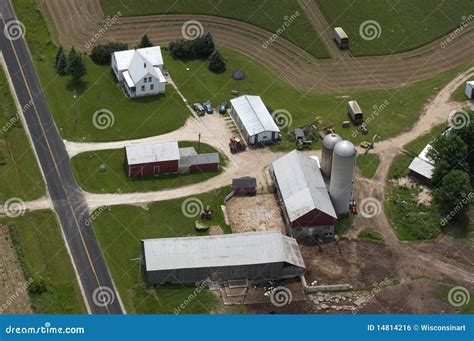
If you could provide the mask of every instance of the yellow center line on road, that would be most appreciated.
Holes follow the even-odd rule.
[[[38,112],[30,89],[21,64],[15,47],[12,40],[7,37],[5,38],[10,41],[18,66],[23,78],[25,86],[27,90],[42,132],[44,137],[56,171],[57,172],[59,181],[65,193],[67,192],[61,180],[60,172],[51,147]],[[83,235],[76,217],[72,206],[69,200],[67,200],[68,206],[71,212],[75,222],[76,227],[78,231],[90,265],[100,289],[102,295],[102,286],[98,277]],[[110,313],[107,302],[104,302],[106,310]],[[6,26],[6,23],[3,17],[4,16],[0,16],[4,26]]]

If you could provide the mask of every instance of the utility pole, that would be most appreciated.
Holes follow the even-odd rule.
[[[74,90],[73,93],[73,122],[74,132],[76,132],[77,122],[77,97],[76,90]]]
[[[198,149],[197,153],[199,154],[200,150],[200,144],[201,138],[201,134],[199,131],[198,138]]]

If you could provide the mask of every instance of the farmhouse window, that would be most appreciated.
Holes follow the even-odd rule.
[[[154,84],[151,84],[150,86],[150,90],[154,90]]]
[[[141,87],[141,91],[145,91],[145,87],[143,84]]]

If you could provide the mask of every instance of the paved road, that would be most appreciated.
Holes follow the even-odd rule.
[[[85,294],[90,312],[100,314],[118,314],[123,313],[118,297],[113,287],[111,279],[99,246],[90,224],[86,223],[89,218],[89,211],[83,195],[74,179],[65,147],[53,120],[34,69],[25,41],[21,38],[15,40],[7,38],[4,30],[16,17],[8,0],[0,0],[0,9],[2,16],[0,23],[0,46],[18,99],[23,110],[28,129],[34,142],[34,147],[38,156],[55,209],[57,213]],[[16,34],[11,26],[11,34]],[[49,247],[57,247],[55,244]]]

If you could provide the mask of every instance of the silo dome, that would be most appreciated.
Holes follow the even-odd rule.
[[[350,141],[345,140],[337,143],[334,148],[334,154],[335,154],[341,157],[352,157],[356,154],[356,150],[354,146]]]
[[[332,160],[332,170],[329,188],[329,193],[333,203],[333,205],[337,215],[349,213],[349,208],[353,190],[353,180],[356,161],[356,150],[353,144],[349,141],[339,141],[334,148]]]
[[[333,133],[325,136],[323,140],[323,145],[321,163],[321,171],[325,176],[330,177],[331,175],[332,159],[334,146],[343,139],[338,135]]]

